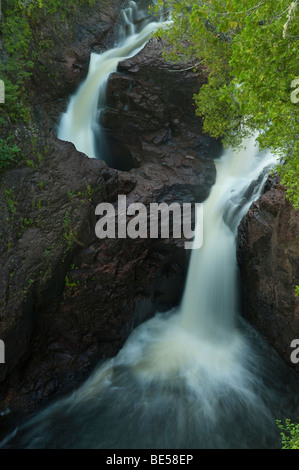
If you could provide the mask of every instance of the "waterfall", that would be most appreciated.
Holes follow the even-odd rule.
[[[297,415],[299,409],[298,378],[262,338],[238,314],[237,267],[235,249],[236,230],[241,217],[262,190],[269,170],[275,164],[275,158],[268,152],[259,152],[252,138],[246,143],[246,150],[238,153],[228,149],[217,163],[217,180],[204,206],[204,241],[201,249],[193,251],[184,295],[181,306],[165,314],[159,314],[135,329],[117,356],[103,363],[79,389],[69,396],[58,401],[30,419],[0,444],[0,448],[74,448],[119,449],[276,448],[280,447],[280,439],[275,420]]]
[[[236,152],[228,150],[216,164],[217,172],[217,179],[209,198],[204,204],[204,245],[202,249],[194,251],[190,267],[182,305],[183,325],[205,338],[218,341],[220,336],[229,340],[229,336],[234,332],[234,325],[238,314],[237,275],[237,266],[235,258],[235,237],[238,224],[247,211],[253,200],[258,198],[268,173],[265,169],[274,165],[276,161],[275,157],[269,152],[260,154],[254,137],[243,142],[244,151]],[[252,182],[258,181],[262,174],[264,178],[254,186],[253,194],[247,194]]]
[[[91,158],[98,158],[106,160],[108,150],[105,144],[105,138],[103,130],[100,123],[101,113],[105,107],[106,101],[106,88],[109,75],[117,70],[117,66],[120,61],[135,55],[141,50],[152,35],[155,30],[167,23],[159,23],[155,21],[151,21],[145,11],[140,11],[134,1],[130,1],[129,7],[122,11],[122,24],[120,29],[118,43],[114,48],[99,55],[100,54],[91,53],[88,75],[86,79],[79,88],[75,95],[71,97],[67,110],[61,117],[57,135],[62,140],[72,142],[78,150],[84,153]]]
[[[217,171],[216,183],[204,205],[204,232],[202,249],[193,251],[181,306],[163,314],[157,313],[155,317],[135,329],[118,355],[99,365],[90,378],[71,395],[57,401],[25,422],[0,444],[0,448],[160,449],[263,448],[280,447],[280,438],[275,419],[298,415],[299,408],[298,389],[298,378],[254,329],[241,318],[239,312],[236,252],[236,238],[237,226],[253,201],[261,194],[270,168],[275,164],[276,158],[269,152],[259,152],[254,137],[244,142],[245,149],[239,152],[228,149],[216,163]],[[78,149],[95,158],[94,126],[98,119],[98,103],[104,103],[104,88],[107,75],[116,68],[119,59],[135,53],[158,25],[149,23],[137,33],[134,27],[128,29],[130,36],[113,49],[99,56],[92,55],[88,77],[71,101],[68,109],[61,122],[59,133],[61,138],[72,140]],[[132,1],[128,11],[124,12],[125,30],[131,23],[136,11]]]

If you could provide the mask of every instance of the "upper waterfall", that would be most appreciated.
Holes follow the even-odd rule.
[[[165,23],[160,23],[156,21],[150,21],[147,13],[139,10],[135,2],[131,1],[129,7],[122,12],[123,21],[120,30],[118,44],[113,48],[101,54],[91,53],[88,75],[77,91],[71,98],[67,110],[61,117],[57,137],[66,141],[72,142],[78,150],[84,153],[91,158],[99,158],[105,160],[108,150],[105,144],[105,138],[100,121],[100,115],[106,104],[106,86],[109,75],[117,70],[117,66],[120,61],[135,55],[142,49],[153,33]]]

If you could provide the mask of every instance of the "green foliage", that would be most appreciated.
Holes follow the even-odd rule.
[[[74,231],[71,226],[72,221],[71,220],[70,213],[71,213],[70,209],[68,209],[65,214],[63,222],[64,233],[63,234],[64,237],[67,242],[68,248],[70,249],[76,241],[77,236],[77,232]]]
[[[80,281],[78,280],[74,281],[70,280],[70,273],[68,273],[65,277],[65,284],[66,288],[72,288],[76,287],[80,285]]]
[[[20,224],[20,229],[18,232],[18,236],[21,237],[25,231],[29,229],[29,228],[33,228],[35,226],[34,221],[32,218],[27,218],[21,217],[20,221],[21,225]]]
[[[67,15],[74,14],[79,6],[86,5],[92,5],[96,1],[71,0],[64,2],[60,0],[3,0],[2,5],[1,30],[4,46],[0,64],[0,77],[5,83],[5,105],[0,106],[0,116],[7,118],[12,122],[28,120],[30,115],[28,105],[26,105],[26,89],[25,84],[32,74],[34,66],[37,61],[40,50],[48,49],[54,46],[52,40],[40,37],[37,38],[38,50],[35,50],[33,46],[33,39],[39,32],[39,25],[43,20],[53,24],[55,16],[61,20],[65,19]]]
[[[284,424],[279,420],[277,420],[277,424],[279,429],[281,430],[282,448],[285,449],[299,449],[299,424],[292,423],[290,419],[286,419]]]
[[[12,215],[13,213],[13,216],[16,212],[17,201],[16,196],[13,189],[7,189],[9,190],[4,190],[4,194],[7,205]]]
[[[195,97],[198,115],[203,116],[204,130],[213,136],[223,138],[225,146],[239,147],[243,137],[259,131],[258,139],[261,149],[269,148],[284,160],[285,164],[276,168],[282,177],[282,182],[287,188],[287,196],[295,208],[299,209],[299,123],[299,105],[291,101],[292,80],[299,77],[299,51],[298,47],[299,29],[298,13],[299,9],[298,0],[270,0],[258,2],[254,0],[212,0],[205,2],[198,0],[159,0],[157,9],[166,8],[172,11],[172,25],[158,33],[166,38],[174,48],[169,57],[176,60],[182,57],[186,59],[202,59],[208,74],[208,80]]]
[[[5,86],[5,104],[2,104],[0,107],[1,124],[5,124],[8,119],[11,123],[16,122],[21,119],[24,121],[28,121],[29,117],[29,112],[28,110],[22,101],[21,95],[22,93],[22,89],[20,86],[15,84],[6,76],[9,72],[9,65],[8,63],[4,73],[0,65],[0,75],[4,82]],[[20,80],[20,84],[22,83]]]
[[[12,143],[13,137],[11,136],[5,139],[0,138],[0,173],[2,169],[3,170],[4,170],[10,166],[11,164],[15,162],[17,154],[21,151],[20,150],[16,144]]]
[[[84,204],[89,202],[90,204],[92,201],[92,197],[95,191],[101,187],[101,185],[94,189],[92,189],[90,185],[87,185],[86,190],[83,192],[78,192],[78,195],[81,199],[81,203]]]

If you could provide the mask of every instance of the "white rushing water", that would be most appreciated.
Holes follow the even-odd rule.
[[[100,121],[100,115],[106,104],[106,88],[109,75],[117,70],[117,66],[120,61],[137,54],[151,37],[154,31],[166,23],[159,23],[155,21],[149,22],[147,15],[143,10],[139,11],[137,4],[131,0],[128,8],[122,11],[122,18],[123,20],[119,35],[119,41],[115,47],[99,55],[100,54],[91,53],[88,75],[86,79],[79,88],[75,95],[71,99],[67,111],[63,114],[59,124],[58,137],[62,140],[72,142],[78,150],[84,153],[91,158],[100,158],[104,160],[107,150],[104,143],[104,136]]]
[[[237,226],[253,201],[258,198],[264,186],[269,169],[277,162],[270,152],[259,153],[253,138],[243,142],[246,148],[238,153],[228,149],[216,163],[217,181],[204,205],[204,237],[202,249],[193,250],[183,299],[180,307],[165,314],[159,314],[136,329],[116,357],[103,363],[79,389],[69,396],[58,401],[23,424],[0,445],[5,448],[41,448],[156,449],[229,448],[271,448],[280,446],[279,433],[275,423],[276,419],[297,415],[299,409],[298,394],[298,378],[286,366],[278,356],[240,316],[238,293],[238,276],[236,256],[236,238]],[[72,100],[61,125],[60,136],[76,138],[76,147],[94,157],[92,124],[98,111],[94,91],[100,89],[108,72],[115,68],[119,58],[137,51],[154,26],[149,23],[137,36],[134,28],[129,28],[130,38],[123,41],[123,45],[92,59],[88,77]],[[124,14],[126,28],[130,25],[130,12]]]
[[[182,308],[184,326],[204,336],[218,341],[220,336],[228,337],[234,329],[234,325],[238,311],[238,305],[236,297],[236,290],[237,274],[235,256],[235,238],[238,224],[249,208],[253,200],[257,199],[266,180],[268,172],[263,172],[265,168],[273,166],[278,160],[269,152],[260,154],[255,143],[255,136],[243,142],[244,149],[238,153],[228,150],[216,164],[217,172],[217,180],[208,199],[204,204],[204,248],[193,253]],[[248,190],[253,183],[257,182],[252,189],[251,194]]]

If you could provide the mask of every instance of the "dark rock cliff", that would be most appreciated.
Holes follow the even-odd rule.
[[[199,157],[203,160],[210,157],[219,155],[219,144],[216,140],[212,142],[208,136],[203,135],[201,118],[195,116],[195,105],[193,99],[194,93],[205,83],[207,76],[206,71],[192,64],[174,64],[167,62],[163,59],[163,49],[169,47],[160,40],[152,39],[142,51],[134,57],[120,63],[118,67],[118,71],[110,76],[107,89],[107,107],[102,117],[102,123],[105,128],[108,141],[112,144],[120,145],[123,151],[130,155],[133,162],[138,166],[142,163],[155,162],[173,166],[172,157],[178,158],[178,154],[182,157]]]
[[[243,311],[247,319],[259,329],[285,360],[287,364],[299,371],[299,365],[292,364],[290,358],[292,350],[290,346],[292,341],[299,337],[299,298],[295,296],[295,285],[299,285],[299,212],[294,209],[287,200],[284,188],[277,183],[272,186],[268,186],[267,190],[258,201],[254,203],[247,214],[243,219],[239,227],[238,248],[238,259],[240,267],[242,291]]]

